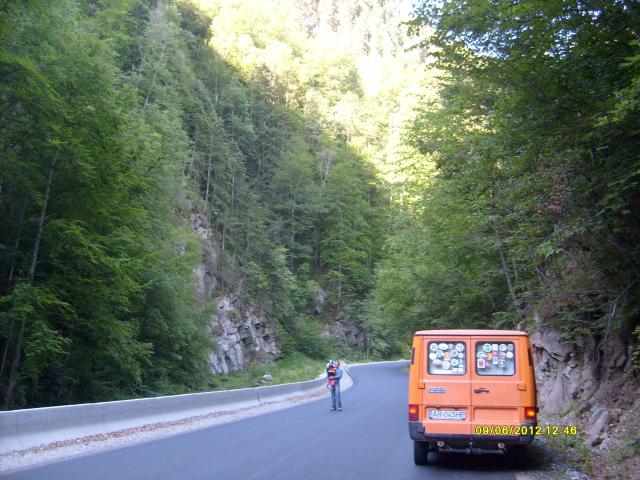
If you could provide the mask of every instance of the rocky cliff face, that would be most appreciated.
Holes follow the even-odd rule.
[[[217,263],[216,242],[213,232],[206,224],[204,216],[195,210],[190,217],[193,231],[200,237],[203,253],[202,261],[194,270],[198,299],[203,308],[211,310],[209,324],[215,347],[208,357],[212,374],[218,375],[245,370],[251,362],[263,362],[276,359],[279,351],[276,342],[276,326],[259,307],[241,304],[236,295],[227,292],[222,293],[216,278]],[[359,320],[351,315],[346,315],[345,319],[325,325],[322,332],[324,336],[330,337],[341,346],[364,350],[366,346],[366,335]],[[326,292],[318,285],[313,294],[310,314],[322,315],[326,307]]]
[[[629,440],[637,439],[640,428],[640,374],[633,369],[632,346],[613,336],[597,344],[592,337],[581,338],[576,342],[568,342],[556,331],[544,329],[530,336],[534,353],[539,402],[543,416],[549,423],[576,424],[584,434],[587,446],[600,453],[606,453],[629,447]]]
[[[211,327],[215,342],[218,348],[209,355],[212,374],[226,374],[230,372],[242,371],[252,362],[256,361],[261,362],[275,359],[278,353],[275,338],[275,329],[267,321],[263,312],[257,312],[250,308],[237,308],[230,296],[225,296],[218,302],[218,312],[211,317]]]
[[[212,374],[225,374],[244,370],[252,361],[266,361],[275,359],[278,353],[275,334],[275,326],[259,308],[239,304],[236,297],[228,294],[223,295],[217,290],[218,284],[215,276],[216,262],[215,240],[211,229],[206,226],[203,216],[195,211],[191,216],[192,230],[200,237],[203,251],[202,263],[194,269],[197,292],[200,303],[204,306],[209,305],[217,299],[216,308],[210,315],[209,324],[215,347],[209,356],[209,360]]]
[[[324,325],[322,329],[321,335],[329,338],[342,348],[355,348],[361,350],[365,350],[367,340],[365,331],[363,331],[362,324],[358,318],[350,314],[346,314],[342,319]],[[324,313],[327,296],[326,291],[318,285],[312,295],[312,305],[311,312],[315,315],[320,315]]]
[[[363,350],[366,348],[366,336],[356,318],[349,317],[348,319],[334,322],[323,327],[322,331],[322,335],[330,338],[343,347],[352,348]]]

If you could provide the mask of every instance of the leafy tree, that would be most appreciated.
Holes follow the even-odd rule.
[[[630,122],[639,113],[632,98],[637,78],[634,59],[637,54],[637,6],[624,1],[589,6],[580,1],[519,3],[486,0],[481,2],[424,2],[419,6],[413,28],[432,28],[428,41],[441,74],[439,101],[422,103],[417,119],[406,137],[417,151],[436,164],[437,176],[407,193],[419,202],[408,206],[409,218],[421,212],[392,242],[392,255],[379,275],[378,305],[399,317],[419,308],[413,328],[432,325],[513,325],[535,313],[568,335],[587,334],[602,340],[615,331],[629,334],[638,323],[636,266],[639,240],[637,211],[638,133]],[[405,284],[426,285],[421,276],[417,283],[406,276],[420,268],[406,263],[414,257],[430,276],[439,271],[446,272],[445,286],[457,295],[440,299],[442,280],[414,296]],[[425,235],[429,240],[442,237],[417,254],[405,239],[413,231],[432,232]],[[391,282],[388,277],[400,273],[408,282]]]

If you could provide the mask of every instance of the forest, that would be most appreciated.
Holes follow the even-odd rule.
[[[211,317],[216,301],[203,302],[196,293],[194,270],[202,260],[203,247],[193,228],[193,215],[203,217],[215,241],[217,295],[233,294],[247,305],[259,306],[277,331],[278,355],[324,359],[339,354],[322,328],[349,318],[366,333],[366,354],[375,359],[403,355],[414,330],[430,328],[555,328],[570,342],[586,336],[601,342],[614,334],[626,339],[640,364],[640,130],[640,13],[635,2],[456,0],[418,2],[412,11],[404,1],[270,0],[196,1],[192,0],[31,0],[0,5],[0,409],[100,401],[203,390],[210,386]],[[313,297],[320,287],[327,295],[325,311],[313,313]]]

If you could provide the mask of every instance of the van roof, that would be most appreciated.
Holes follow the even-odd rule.
[[[527,336],[527,333],[523,331],[513,330],[501,330],[479,329],[453,329],[449,330],[425,330],[416,332],[414,336],[433,336],[437,335],[440,336],[444,335],[451,336],[517,336]]]

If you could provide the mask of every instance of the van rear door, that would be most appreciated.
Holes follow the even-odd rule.
[[[523,379],[528,378],[523,370],[527,357],[525,337],[513,336],[484,336],[471,338],[470,352],[475,362],[470,366],[472,415],[471,422],[471,433],[478,433],[477,427],[492,426],[505,426],[522,424],[524,420],[522,400],[523,389],[528,387]]]
[[[470,370],[473,365],[473,359],[470,355],[470,336],[425,336],[422,344],[423,362],[419,367],[421,373],[418,386],[422,391],[423,418],[426,434],[432,433],[445,434],[471,434],[471,414],[470,409],[471,403],[469,386],[470,382]]]

